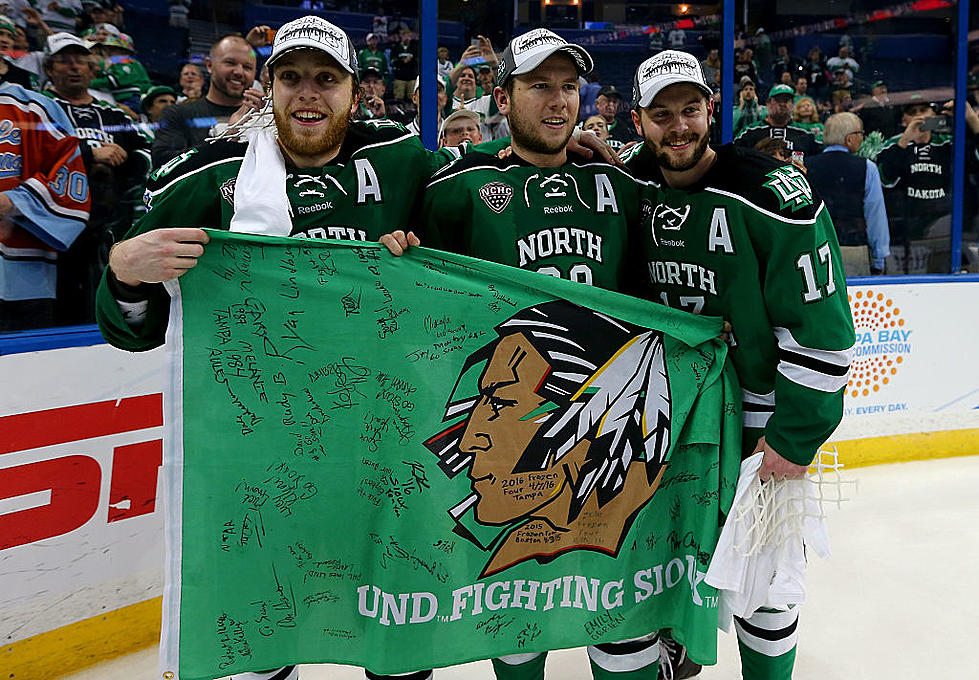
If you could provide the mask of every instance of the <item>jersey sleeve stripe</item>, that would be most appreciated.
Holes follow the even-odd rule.
[[[766,394],[761,394],[755,393],[742,389],[742,400],[743,422],[744,426],[751,428],[764,428],[775,410],[775,395],[774,390]]]
[[[835,392],[846,385],[853,352],[852,346],[843,350],[828,350],[805,347],[796,341],[789,330],[785,328],[774,328],[779,347],[779,357],[778,372],[791,381],[808,388],[824,392]]]
[[[31,194],[45,205],[50,213],[68,219],[87,221],[89,216],[89,212],[85,210],[71,209],[57,203],[50,193],[47,186],[36,178],[32,177],[27,179],[22,183],[21,187],[28,189]]]
[[[456,176],[469,172],[479,170],[493,170],[501,172],[505,172],[508,168],[519,167],[515,164],[502,168],[490,165],[484,165],[468,167],[458,171],[441,176],[429,183],[426,188],[430,188],[443,181]]]
[[[735,193],[729,192],[713,187],[705,187],[705,190],[714,193],[732,198],[769,217],[784,223],[796,225],[812,225],[816,223],[825,207],[825,203],[821,201],[817,210],[813,218],[802,220],[788,218],[776,213],[773,213],[752,203],[743,197]]]
[[[226,163],[239,162],[244,159],[244,155],[222,159],[205,165],[170,179],[166,184],[158,188],[148,192],[149,197],[153,197],[164,192],[174,184],[187,178],[212,168]]]

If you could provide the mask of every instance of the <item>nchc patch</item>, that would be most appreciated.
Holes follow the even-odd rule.
[[[790,207],[793,212],[813,204],[812,190],[804,175],[799,170],[792,166],[783,166],[765,174],[770,180],[762,185],[772,190],[780,200],[780,209]]]
[[[490,209],[499,215],[505,209],[514,195],[514,191],[512,187],[501,182],[490,182],[482,186],[479,190],[479,196]]]

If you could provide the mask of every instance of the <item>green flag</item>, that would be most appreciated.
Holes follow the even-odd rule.
[[[726,362],[720,319],[695,316],[604,290],[461,256],[418,248],[397,259],[375,244],[269,238],[214,231],[199,264],[173,284],[168,346],[174,368],[167,396],[166,498],[168,552],[163,641],[164,669],[185,680],[205,679],[296,663],[337,662],[392,674],[512,654],[611,642],[670,627],[696,662],[716,662],[717,597],[703,580],[719,533],[719,518],[730,506],[739,468],[739,391]]]

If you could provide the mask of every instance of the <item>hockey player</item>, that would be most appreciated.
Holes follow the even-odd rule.
[[[742,385],[744,418],[743,449],[746,454],[764,450],[760,479],[802,477],[817,450],[839,424],[854,340],[854,333],[835,230],[824,205],[797,168],[729,143],[715,150],[708,145],[709,123],[714,105],[698,61],[686,52],[666,51],[643,62],[635,75],[633,121],[645,139],[628,156],[625,163],[637,178],[648,181],[642,231],[648,270],[648,296],[665,304],[699,313],[721,316],[733,325],[730,355]],[[736,619],[744,679],[763,680],[790,677],[795,655],[797,610],[762,610],[745,619]]]
[[[767,104],[767,115],[765,119],[744,128],[735,139],[735,144],[752,149],[761,139],[768,138],[784,139],[791,151],[800,151],[807,156],[820,153],[821,147],[813,133],[792,123],[794,107],[794,90],[791,86],[779,83],[770,88]]]
[[[425,245],[619,291],[630,287],[628,278],[639,266],[629,264],[628,227],[638,223],[638,186],[630,176],[611,165],[591,163],[566,150],[579,113],[578,78],[592,71],[592,60],[588,52],[545,29],[536,29],[513,39],[503,53],[494,97],[511,128],[512,154],[504,159],[476,152],[465,156],[439,171],[428,186],[424,199]],[[592,672],[595,679],[655,677],[660,656],[657,632],[639,638],[587,648]],[[493,660],[494,671],[500,680],[537,680],[543,677],[546,653],[526,653]]]
[[[427,187],[424,203],[425,245],[470,255],[607,288],[618,289],[623,281],[626,225],[638,217],[637,207],[629,202],[638,200],[637,185],[628,174],[613,166],[591,162],[565,150],[578,116],[578,76],[592,71],[592,59],[585,50],[542,28],[514,38],[504,52],[500,68],[500,84],[493,92],[499,109],[508,119],[511,130],[512,155],[504,159],[478,152],[466,155],[441,170]]]

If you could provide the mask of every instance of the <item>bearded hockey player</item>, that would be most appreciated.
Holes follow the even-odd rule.
[[[423,244],[609,289],[625,290],[641,264],[631,260],[627,239],[631,226],[638,224],[639,186],[629,175],[610,165],[590,162],[566,149],[579,113],[578,79],[592,70],[592,60],[587,51],[544,29],[536,29],[513,39],[503,53],[494,98],[510,124],[512,154],[504,159],[477,152],[466,155],[439,171],[426,190],[423,212],[426,228]],[[658,634],[654,632],[641,638],[588,647],[592,675],[596,680],[656,677],[661,656]],[[502,680],[538,680],[543,678],[546,653],[523,653],[492,660],[496,676]]]
[[[830,436],[842,417],[843,398],[855,337],[837,239],[826,207],[797,168],[729,143],[715,150],[708,145],[709,123],[714,105],[697,59],[686,53],[668,50],[645,61],[636,72],[633,120],[645,141],[630,151],[625,163],[638,179],[647,181],[642,233],[648,269],[648,296],[667,305],[698,313],[721,316],[733,325],[730,356],[743,388],[743,451],[748,454],[764,450],[760,479],[803,477],[819,446]],[[794,664],[798,608],[780,611],[762,609],[745,619],[734,619],[741,652],[743,677],[758,680],[789,678]]]
[[[179,276],[194,265],[208,239],[201,226],[286,236],[373,241],[393,229],[407,228],[415,201],[437,166],[433,155],[426,151],[417,137],[390,120],[350,121],[351,111],[357,107],[357,68],[352,43],[342,30],[319,17],[307,16],[284,25],[276,34],[273,52],[268,63],[272,79],[271,106],[243,126],[244,133],[194,148],[163,166],[152,175],[144,198],[148,211],[127,239],[114,247],[98,295],[98,322],[107,341],[126,350],[145,350],[163,343],[170,300],[160,282]]]

